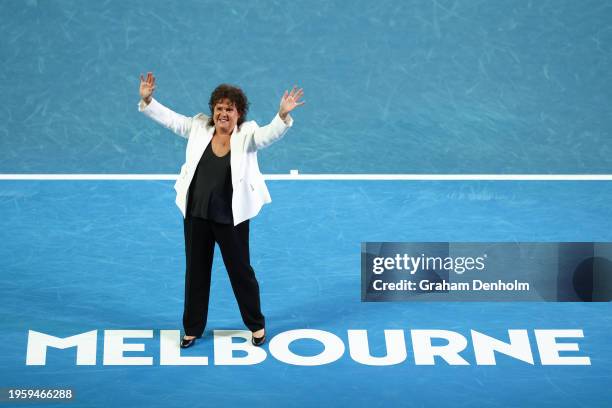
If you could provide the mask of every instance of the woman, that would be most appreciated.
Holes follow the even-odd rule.
[[[257,163],[257,151],[281,138],[293,123],[289,113],[302,104],[303,90],[295,87],[289,92],[285,91],[280,103],[279,111],[270,124],[260,127],[253,121],[246,121],[249,103],[241,89],[227,84],[220,85],[212,93],[209,101],[210,117],[201,113],[191,117],[181,115],[160,104],[152,96],[155,89],[155,78],[150,71],[146,77],[140,76],[140,97],[139,110],[157,122],[183,137],[187,138],[186,161],[174,187],[177,193],[176,202],[184,217],[184,228],[186,259],[185,298],[183,321],[185,334],[181,341],[181,348],[191,347],[203,333],[207,319],[211,274],[215,241],[219,246],[243,320],[252,333],[252,345],[259,346],[265,342],[265,320],[260,307],[259,286],[253,269],[250,264],[249,245],[249,219],[257,215],[262,206],[272,201]]]

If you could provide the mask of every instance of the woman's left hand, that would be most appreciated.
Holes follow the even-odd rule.
[[[286,120],[287,114],[297,107],[302,105],[306,102],[300,100],[304,93],[302,88],[298,89],[295,85],[290,92],[285,91],[280,103],[280,107],[278,112],[281,119]]]

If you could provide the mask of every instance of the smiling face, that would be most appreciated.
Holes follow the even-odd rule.
[[[231,133],[236,126],[240,117],[240,115],[234,103],[227,99],[223,99],[215,104],[213,114],[213,121],[216,129],[225,133]]]
[[[246,119],[249,108],[249,103],[247,98],[243,91],[238,87],[227,84],[221,84],[215,88],[211,94],[208,105],[210,111],[210,115],[208,119],[207,126],[211,127],[214,126],[223,132],[231,133],[236,126],[241,126]]]
[[[235,127],[243,124],[246,119],[249,108],[249,101],[243,91],[236,86],[227,84],[221,84],[210,94],[210,98],[208,102],[208,106],[210,113],[207,124],[209,126],[213,126],[218,130],[224,133],[229,133],[233,132]]]

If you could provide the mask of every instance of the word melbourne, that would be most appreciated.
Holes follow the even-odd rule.
[[[450,330],[410,330],[409,334],[413,353],[414,365],[434,365],[441,363],[451,365],[496,365],[499,354],[532,365],[591,365],[590,357],[581,354],[577,340],[584,337],[582,330],[526,330],[508,330],[501,340],[473,330],[468,337]],[[153,339],[155,330],[103,330],[102,366],[154,365],[154,355],[159,351],[158,365],[209,365],[208,356],[181,355],[179,330],[159,330],[159,344],[153,340],[147,342],[141,339]],[[282,332],[273,337],[269,343],[268,352],[277,360],[287,364],[301,366],[316,366],[334,363],[343,357],[346,351],[345,342],[338,336],[327,331],[311,329],[299,329]],[[30,330],[28,336],[26,365],[46,365],[48,347],[67,351],[52,350],[55,362],[57,357],[74,359],[76,347],[76,365],[97,365],[98,330],[94,330],[64,338]],[[350,358],[360,364],[372,366],[386,366],[405,363],[408,355],[404,330],[384,330],[385,350],[372,355],[371,350],[380,348],[369,346],[367,330],[347,330],[347,339]],[[214,365],[254,365],[263,362],[269,356],[264,348],[252,346],[250,342],[251,335],[250,331],[232,330],[215,330],[212,338]],[[321,344],[323,350],[312,356],[312,348],[306,356],[296,352],[296,344],[292,351],[291,344],[306,339]],[[210,346],[210,342],[203,338],[198,345],[202,347],[202,355]],[[530,338],[535,339],[537,362],[534,356]],[[377,333],[376,338],[382,338],[381,333]],[[147,345],[153,352],[145,350]]]

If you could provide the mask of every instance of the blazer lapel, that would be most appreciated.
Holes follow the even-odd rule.
[[[214,133],[214,127],[209,127],[211,128],[207,128],[205,133],[199,133],[203,136],[194,139],[194,144],[193,148],[195,164],[197,166],[201,158],[204,151],[210,142]],[[195,172],[195,167],[194,170]]]
[[[231,154],[230,161],[232,176],[232,181],[235,186],[238,183],[242,177],[243,154],[242,149],[242,135],[238,129],[238,127],[235,127],[230,139]]]

